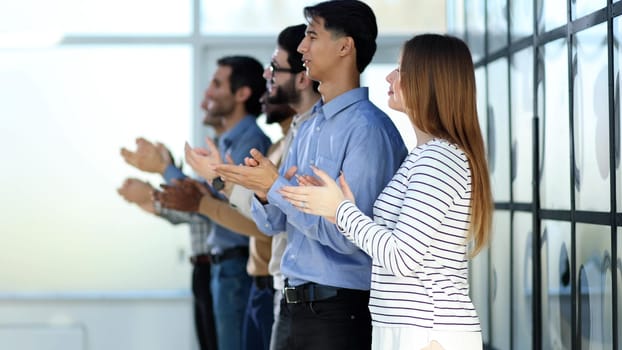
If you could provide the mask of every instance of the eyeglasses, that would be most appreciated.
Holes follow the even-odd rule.
[[[269,68],[271,75],[273,75],[278,72],[291,73],[297,73],[291,68],[283,68],[279,67],[273,62],[271,62]]]

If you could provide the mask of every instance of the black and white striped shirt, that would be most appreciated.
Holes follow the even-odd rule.
[[[374,204],[374,221],[358,210],[354,204],[348,201],[341,203],[337,211],[337,225],[346,236],[373,258],[370,307],[374,326],[387,327],[418,327],[441,331],[480,331],[479,319],[469,296],[467,254],[466,240],[470,218],[471,176],[467,155],[456,146],[440,139],[434,139],[413,149]]]

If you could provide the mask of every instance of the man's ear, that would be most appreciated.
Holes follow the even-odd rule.
[[[295,85],[299,90],[303,90],[313,82],[309,77],[306,72],[307,71],[302,71],[298,73],[297,73],[295,77]]]
[[[353,38],[349,36],[346,36],[340,39],[341,43],[341,46],[339,52],[340,56],[345,56],[353,53],[355,47],[354,43]]]
[[[249,99],[252,94],[250,87],[246,86],[241,86],[235,93],[235,98],[236,102],[244,103],[245,101]]]

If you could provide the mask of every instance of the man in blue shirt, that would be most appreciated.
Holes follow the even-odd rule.
[[[260,98],[265,91],[266,82],[263,76],[263,65],[253,58],[245,56],[226,56],[217,61],[218,66],[205,93],[205,110],[210,116],[222,118],[222,132],[218,138],[218,144],[223,160],[230,156],[236,164],[242,162],[250,149],[256,148],[266,152],[271,143],[268,137],[264,134],[256,123],[256,118],[261,112]],[[213,302],[213,308],[219,349],[226,350],[242,349],[243,340],[245,336],[242,331],[245,309],[249,294],[251,280],[245,271],[248,257],[248,237],[242,236],[213,222],[206,242],[210,249],[208,256],[211,266],[211,287]],[[174,184],[174,180],[186,178],[180,169],[170,164],[152,166],[160,170],[168,184]],[[206,179],[209,183],[214,179]],[[217,196],[217,190],[212,192]]]
[[[252,159],[245,160],[246,166],[219,165],[215,170],[228,181],[239,177],[253,178],[246,182],[256,195],[253,205],[253,215],[259,228],[267,234],[276,234],[284,230],[288,232],[288,241],[281,265],[282,274],[287,277],[283,305],[290,317],[289,349],[369,349],[371,345],[371,321],[368,307],[371,270],[371,259],[340,234],[334,224],[320,217],[302,213],[282,198],[277,190],[290,183],[285,174],[295,168],[300,175],[312,175],[311,166],[320,168],[336,179],[342,170],[357,200],[357,206],[370,216],[375,198],[390,180],[407,153],[399,132],[387,116],[369,101],[367,88],[360,88],[360,74],[370,62],[376,49],[377,26],[374,13],[363,1],[343,1],[327,1],[303,9],[308,24],[305,37],[298,47],[309,77],[320,82],[319,90],[323,98],[313,107],[314,116],[302,125],[280,173],[258,150],[251,150]]]
[[[207,107],[208,113],[222,118],[224,131],[218,139],[218,144],[223,160],[229,156],[237,163],[241,163],[251,148],[259,148],[266,153],[271,143],[269,139],[256,124],[256,118],[261,112],[260,98],[265,91],[265,80],[262,76],[264,67],[256,59],[245,56],[228,56],[217,60],[218,66],[206,91]],[[242,329],[245,309],[251,284],[251,280],[245,271],[248,257],[248,238],[213,223],[207,242],[211,248],[210,257],[212,266],[211,275],[211,284],[218,342],[220,350],[242,349],[243,334]],[[163,173],[168,182],[183,177],[178,168],[170,167]]]

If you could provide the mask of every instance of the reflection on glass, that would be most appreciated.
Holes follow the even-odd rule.
[[[446,0],[447,12],[447,33],[451,35],[459,37],[464,39],[466,34],[465,30],[465,17],[464,13],[465,9],[462,0]]]
[[[567,45],[565,39],[560,39],[546,45],[539,55],[538,79],[537,83],[538,97],[538,108],[540,116],[540,145],[541,152],[540,159],[541,203],[542,207],[548,209],[570,209],[570,180],[569,171],[570,167],[568,101],[568,82]]]
[[[480,67],[475,70],[475,74],[477,95],[477,107],[478,117],[482,135],[487,135],[488,124],[487,120],[488,118],[487,107],[486,84],[486,78],[487,76],[485,67]],[[488,150],[488,140],[486,136],[484,141]]]
[[[488,52],[491,53],[496,51],[506,46],[507,46],[507,33],[508,29],[507,8],[506,0],[488,0],[487,5],[488,21],[487,25],[488,41]]]
[[[542,267],[541,272],[542,294],[542,348],[547,349],[570,349],[572,336],[571,315],[572,306],[571,287],[571,268],[570,263],[571,241],[571,234],[570,223],[555,221],[542,221],[541,254]]]
[[[620,137],[622,131],[620,123],[620,104],[622,101],[622,89],[620,89],[621,79],[622,78],[620,70],[622,57],[622,26],[622,17],[616,17],[614,20],[614,57],[613,61],[614,105],[615,107],[613,111],[615,123],[614,132],[615,130],[615,143],[614,147],[615,151],[616,187],[616,199],[618,211],[620,213],[622,206],[622,173],[620,167],[620,161],[622,150],[621,138]]]
[[[622,228],[617,228],[617,258],[613,268],[616,270],[617,276],[617,295],[612,296],[617,300],[617,311],[618,321],[617,323],[618,327],[617,331],[618,341],[618,350],[622,350],[622,342],[619,340],[622,339],[622,322],[620,322],[620,318],[622,314],[622,251]]]
[[[134,139],[139,136],[161,141],[168,146],[178,159],[189,133],[192,113],[192,50],[186,46],[104,46],[90,45],[31,51],[0,51],[0,115],[7,120],[0,129],[0,143],[3,149],[16,150],[5,153],[3,160],[13,171],[1,172],[0,182],[12,184],[3,188],[3,200],[12,205],[4,207],[0,226],[2,263],[0,267],[4,287],[16,291],[28,290],[61,291],[187,288],[188,263],[179,264],[179,254],[183,255],[188,243],[188,227],[173,227],[125,202],[116,192],[126,177],[136,177],[158,185],[162,178],[140,172],[125,164],[119,155],[120,146],[135,148]],[[29,266],[28,279],[11,272],[16,266]],[[144,266],[163,273],[155,274],[145,273]],[[33,200],[38,213],[33,221]]]
[[[606,0],[575,0],[570,2],[572,5],[571,10],[572,20],[582,17],[591,13],[597,10],[599,10],[607,6]]]
[[[572,52],[573,62],[573,69],[574,99],[573,103],[574,115],[575,175],[574,187],[575,191],[575,207],[579,210],[609,211],[610,205],[609,194],[609,128],[607,44],[604,39],[607,35],[606,22],[578,33],[576,37],[576,49]]]
[[[584,224],[577,224],[576,229],[577,278],[578,282],[579,300],[578,314],[581,349],[610,349],[612,342],[612,305],[611,274],[612,268],[610,252],[611,248],[611,232],[609,227]]]
[[[536,9],[536,13],[538,21],[538,29],[539,33],[557,28],[567,23],[567,0],[548,0],[546,1],[537,1],[538,6]]]
[[[516,349],[527,350],[532,348],[532,338],[533,332],[532,313],[532,241],[533,237],[532,230],[532,214],[516,212],[513,219],[512,240],[512,247],[513,255],[511,276],[513,285],[513,300],[511,301],[513,318],[512,322],[513,344],[512,348]]]
[[[214,0],[201,0],[201,29],[203,33],[212,34],[272,34],[277,33],[284,27],[306,22],[303,16],[303,7],[321,2],[317,0],[286,1],[282,0],[230,0],[226,1]],[[436,32],[446,32],[445,8],[436,2],[401,0],[388,1],[384,0],[364,0],[374,11],[381,34],[398,34],[413,35],[414,33],[427,31]]]
[[[491,251],[490,247],[488,246],[480,252],[477,256],[470,260],[469,265],[469,288],[470,296],[480,319],[483,341],[488,344],[490,337],[490,331],[491,323],[489,318],[490,300],[490,290],[489,285],[490,281],[489,274],[489,259]],[[493,241],[494,239],[494,232],[493,234]]]
[[[510,172],[509,127],[508,78],[508,63],[507,59],[503,58],[495,61],[488,66],[489,73],[488,88],[489,93],[488,124],[487,128],[489,169],[491,173],[493,196],[496,202],[510,201]]]
[[[491,304],[492,314],[491,316],[494,321],[491,325],[492,331],[492,347],[500,349],[510,349],[510,329],[506,326],[510,324],[510,309],[511,305],[510,294],[510,284],[511,278],[510,261],[509,259],[511,246],[510,237],[510,216],[509,212],[501,211],[495,211],[494,216],[492,232],[495,233],[491,241],[490,252],[491,250]]]
[[[511,89],[512,109],[511,113],[512,119],[512,148],[513,172],[512,176],[513,184],[513,200],[516,202],[531,202],[532,198],[533,136],[532,130],[533,108],[533,50],[529,48],[516,53],[512,58],[511,69]]]
[[[511,29],[511,40],[516,40],[533,34],[533,18],[534,14],[533,7],[533,1],[509,1],[510,5]]]
[[[474,0],[466,2],[465,6],[466,8],[465,12],[469,15],[466,16],[466,39],[472,54],[474,63],[476,62],[484,56],[485,52],[485,0]]]

